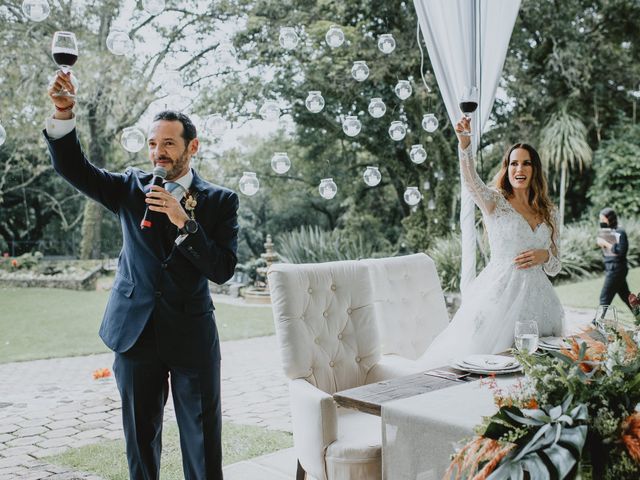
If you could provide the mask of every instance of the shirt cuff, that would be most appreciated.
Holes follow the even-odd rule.
[[[176,238],[175,243],[176,245],[180,245],[188,236],[188,234],[181,234]]]
[[[51,116],[46,119],[45,125],[46,133],[51,139],[56,140],[63,137],[73,131],[76,126],[75,116],[70,119],[66,120],[55,119]]]

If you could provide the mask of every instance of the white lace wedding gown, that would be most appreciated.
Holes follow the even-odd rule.
[[[561,335],[563,331],[564,311],[547,275],[554,276],[562,269],[559,259],[551,250],[551,230],[545,222],[532,229],[524,217],[515,210],[502,194],[484,184],[475,170],[474,160],[470,147],[460,153],[460,165],[462,178],[473,199],[482,212],[491,250],[490,262],[468,288],[460,308],[448,326],[433,342],[418,360],[421,367],[428,368],[444,366],[452,360],[471,354],[483,354],[503,352],[513,346],[515,322],[519,320],[535,320],[538,324],[540,336]],[[542,265],[520,270],[515,268],[514,257],[529,249],[547,249],[550,255],[548,261]]]

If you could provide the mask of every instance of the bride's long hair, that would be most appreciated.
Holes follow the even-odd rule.
[[[557,255],[557,246],[555,240],[557,227],[555,223],[554,212],[555,208],[548,194],[548,186],[539,154],[532,146],[526,143],[516,143],[507,149],[503,157],[501,167],[491,183],[508,199],[512,197],[514,193],[513,188],[509,180],[508,170],[511,153],[517,149],[524,149],[529,153],[532,164],[533,176],[530,183],[529,190],[529,204],[537,215],[551,228],[552,248]]]

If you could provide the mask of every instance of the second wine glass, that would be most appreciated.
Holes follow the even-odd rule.
[[[460,108],[465,117],[466,118],[470,118],[470,114],[474,112],[478,106],[478,91],[477,87],[473,86],[471,87],[465,87],[462,92],[459,103]],[[467,136],[471,136],[472,132],[469,130],[465,130],[461,132],[461,135]]]
[[[517,350],[521,352],[534,353],[538,348],[539,338],[538,325],[536,321],[517,321],[515,327],[515,345]]]
[[[54,33],[51,50],[53,58],[56,63],[65,74],[71,72],[71,68],[76,62],[78,58],[78,49],[75,34],[71,32],[57,31]],[[55,95],[62,96],[75,97],[74,94],[64,89],[59,92]]]

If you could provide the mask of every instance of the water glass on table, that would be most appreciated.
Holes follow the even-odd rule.
[[[597,308],[595,317],[593,322],[601,333],[605,334],[605,327],[610,328],[616,329],[618,325],[618,321],[616,307],[612,305],[601,305]]]
[[[517,321],[515,327],[515,344],[517,351],[522,352],[533,353],[538,349],[539,335],[537,322],[533,321]]]

